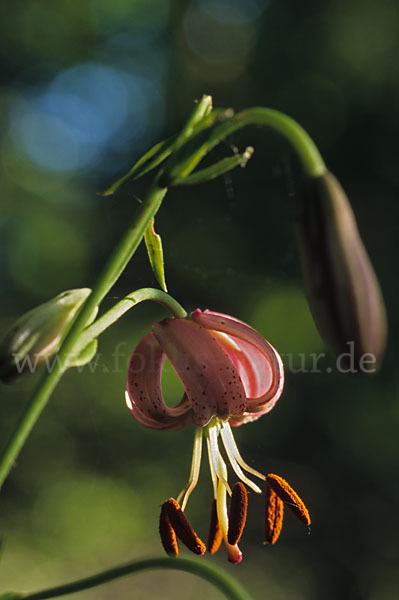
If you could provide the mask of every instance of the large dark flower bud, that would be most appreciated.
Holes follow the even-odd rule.
[[[68,324],[91,292],[87,287],[64,292],[47,302],[26,313],[17,320],[6,335],[0,347],[0,379],[5,382],[10,383],[26,373],[33,372],[47,359],[51,358],[57,351],[61,340]]]
[[[320,333],[324,340],[339,357],[337,365],[341,370],[355,372],[374,372],[381,362],[385,346],[387,329],[385,308],[380,287],[371,263],[359,234],[355,218],[347,197],[338,181],[329,171],[324,174],[307,180],[304,192],[299,199],[299,209],[296,220],[296,226],[302,266],[311,310]]]

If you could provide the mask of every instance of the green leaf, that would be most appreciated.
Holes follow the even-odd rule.
[[[221,175],[230,171],[238,166],[244,167],[253,154],[253,147],[247,147],[243,153],[238,153],[232,157],[228,157],[217,162],[209,167],[200,170],[187,176],[172,181],[170,185],[176,186],[177,185],[192,185],[209,181],[214,179]]]
[[[99,194],[102,196],[108,196],[113,194],[124,184],[130,180],[135,180],[152,170],[160,164],[175,150],[185,143],[191,136],[195,128],[212,110],[212,100],[210,96],[204,96],[197,104],[190,118],[181,132],[178,134],[156,144],[141,157],[126,174],[121,177],[103,192]]]
[[[227,120],[231,120],[233,113],[231,109],[216,109],[204,116],[201,120],[197,122],[191,133],[190,137],[185,140],[183,144],[175,147],[173,152],[164,167],[164,177],[168,182],[188,176],[203,158],[208,151],[208,141],[212,134],[213,129],[220,123],[224,123]]]
[[[190,138],[198,134],[199,131],[214,124],[215,120],[225,110],[212,111],[212,97],[204,95],[196,105],[188,121],[180,133],[156,144],[136,162],[130,170],[99,195],[108,196],[113,194],[124,184],[130,180],[135,180],[147,173],[159,165],[172,154],[178,154],[181,147],[185,145]],[[185,165],[190,171],[196,166],[197,162],[194,161],[194,165],[190,168]],[[171,178],[166,177],[167,181]]]
[[[213,109],[212,104],[212,97],[208,95],[203,95],[200,101],[196,105],[183,129],[178,135],[174,144],[173,150],[175,151],[181,147],[193,134],[198,125],[204,122],[206,118],[211,114]]]
[[[103,192],[99,194],[102,196],[108,196],[114,194],[122,185],[128,181],[137,179],[150,171],[163,162],[171,153],[177,136],[173,136],[158,143],[154,146],[138,160],[128,172],[115,182]]]
[[[15,592],[6,592],[0,594],[0,600],[17,600],[23,598],[23,595]]]
[[[254,125],[270,127],[281,134],[291,145],[296,152],[307,174],[312,177],[323,175],[326,171],[326,166],[316,146],[305,130],[293,119],[278,111],[262,107],[253,107],[235,115],[231,111],[225,110],[225,118],[215,122],[215,126],[208,130],[206,138],[199,136],[197,140],[193,136],[179,149],[182,154],[191,155],[196,145],[196,154],[199,160],[223,140],[236,131],[249,125]],[[169,172],[172,180],[184,175],[176,172]],[[174,163],[177,169],[181,168],[178,163]]]
[[[154,225],[154,219],[147,229],[145,235],[145,242],[151,266],[155,276],[162,290],[167,291],[164,268],[163,251],[161,236],[155,232]]]

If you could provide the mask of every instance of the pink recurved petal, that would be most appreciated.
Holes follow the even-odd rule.
[[[215,332],[220,342],[228,353],[238,370],[246,391],[247,399],[247,409],[243,417],[247,422],[254,419],[271,410],[281,395],[284,384],[284,374],[282,361],[279,355],[270,343],[265,340],[260,334],[243,322],[227,315],[206,310],[203,312],[198,309],[190,315],[193,321]],[[251,419],[249,413],[257,413]]]
[[[273,375],[272,366],[266,356],[254,346],[236,337],[220,332],[213,330],[219,342],[224,348],[234,363],[238,370],[243,383],[247,398],[258,398],[262,396],[269,390],[273,380]]]
[[[237,370],[229,356],[211,333],[199,325],[187,319],[177,319],[169,318],[153,325],[153,332],[172,364],[183,384],[194,413],[193,421],[199,426],[205,426],[214,415],[224,419],[243,414],[246,408],[245,391]]]
[[[192,421],[192,413],[190,404],[186,397],[175,407],[171,408],[166,405],[163,399],[161,384],[161,376],[165,358],[165,354],[153,334],[149,332],[140,342],[135,349],[130,360],[126,385],[126,402],[128,407],[137,421],[146,426],[154,429],[175,430],[182,428],[188,423]]]

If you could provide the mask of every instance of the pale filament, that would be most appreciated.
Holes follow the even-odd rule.
[[[253,482],[245,475],[238,463],[234,454],[234,448],[231,447],[231,440],[225,434],[225,430],[222,425],[221,434],[222,440],[229,460],[232,467],[238,478],[256,493],[261,494],[262,490]]]
[[[223,478],[218,477],[218,483],[216,503],[218,520],[223,534],[224,541],[229,558],[233,562],[237,562],[238,555],[241,558],[241,553],[237,545],[233,546],[228,542],[228,535],[229,523],[227,506],[226,495],[227,489],[223,480],[227,480],[227,467],[220,454],[219,455],[219,471]]]
[[[234,457],[235,461],[245,470],[250,473],[262,480],[266,481],[266,476],[254,469],[246,463],[243,459],[240,454],[237,446],[230,426],[228,422],[223,422],[221,425],[221,433],[224,445],[227,453],[230,459],[230,454]]]
[[[219,478],[217,492],[217,512],[218,520],[222,530],[224,539],[226,544],[228,544],[227,540],[228,528],[228,517],[226,497],[226,488],[223,484],[223,480]],[[220,466],[225,479],[227,478],[227,469],[225,464],[222,458]]]
[[[215,473],[220,482],[223,484],[230,496],[231,496],[231,489],[227,481],[227,469],[225,464],[220,453],[218,442],[218,438],[220,426],[219,423],[217,423],[208,427],[207,434],[209,440],[210,454],[210,460],[212,460]]]
[[[217,496],[218,482],[217,477],[213,463],[212,458],[211,448],[209,436],[206,436],[207,447],[208,453],[208,457],[211,475],[212,483],[213,485],[214,497],[216,500]]]
[[[195,431],[193,450],[192,461],[190,473],[188,481],[184,489],[180,493],[176,501],[180,504],[182,499],[183,499],[181,506],[182,511],[184,511],[187,504],[189,498],[192,492],[195,488],[198,482],[200,471],[202,451],[202,435],[203,431],[201,427],[197,427]]]

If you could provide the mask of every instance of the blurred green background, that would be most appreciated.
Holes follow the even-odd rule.
[[[91,286],[120,236],[137,211],[151,177],[124,188],[114,197],[97,196],[155,142],[177,131],[202,93],[212,94],[216,106],[248,107],[262,104],[288,113],[307,129],[351,199],[362,234],[382,284],[389,312],[390,336],[385,362],[378,376],[360,379],[337,373],[331,355],[320,363],[320,373],[298,372],[295,360],[287,365],[287,384],[283,396],[271,414],[235,432],[243,456],[260,471],[282,473],[307,501],[313,520],[311,536],[288,514],[280,541],[273,547],[262,546],[264,501],[251,493],[248,524],[241,544],[245,559],[239,567],[228,564],[223,549],[212,559],[244,584],[255,599],[282,600],[396,600],[399,596],[399,460],[396,358],[397,306],[398,171],[399,21],[396,0],[329,1],[225,0],[31,0],[0,3],[1,90],[0,334],[23,312],[69,288]],[[155,320],[165,316],[156,306],[139,306],[102,337],[95,363],[65,376],[26,445],[0,496],[0,533],[5,538],[0,563],[0,590],[31,591],[87,575],[120,562],[162,553],[156,530],[160,504],[181,490],[189,473],[193,427],[172,434],[153,431],[136,424],[126,409],[123,394],[126,367],[131,350]],[[287,144],[269,130],[250,128],[232,137],[231,145],[256,147],[248,167],[207,185],[170,191],[157,220],[157,230],[163,235],[168,289],[187,309],[208,308],[234,315],[252,324],[285,355],[326,351],[312,322],[304,296],[292,226],[292,198],[298,186],[298,165]],[[222,598],[210,585],[186,574],[154,571],[79,595],[89,599]],[[0,438],[3,445],[24,408],[34,383],[32,378],[10,387],[1,386]],[[142,247],[101,308],[107,308],[132,289],[156,284]],[[209,470],[204,460],[200,482],[186,512],[199,533],[206,538],[211,497]],[[176,402],[180,393],[175,379],[167,376],[167,398]],[[216,150],[217,159],[232,153],[227,143]]]

